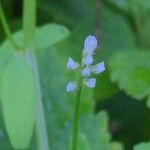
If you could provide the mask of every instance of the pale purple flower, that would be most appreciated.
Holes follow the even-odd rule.
[[[90,68],[89,67],[85,67],[82,71],[82,73],[81,73],[83,77],[87,77],[90,76]]]
[[[90,78],[85,81],[85,85],[90,88],[94,88],[96,84],[96,79],[94,78]]]
[[[82,65],[81,66],[82,71],[80,72],[82,76],[83,79],[84,77],[84,84],[89,88],[94,88],[96,85],[96,79],[94,78],[90,78],[92,72],[93,73],[98,74],[104,71],[105,70],[105,66],[104,62],[99,63],[93,66],[92,67],[93,60],[94,62],[93,58],[94,52],[97,46],[97,40],[95,36],[92,36],[90,35],[85,39],[84,44],[84,48],[83,53],[82,60],[81,64],[79,64],[76,62],[70,57],[68,58],[67,67],[68,69],[73,70],[77,69],[80,66],[78,65]],[[67,84],[66,89],[67,92],[72,92],[77,88],[78,84],[76,82],[72,81]],[[81,84],[83,83],[78,83]]]
[[[67,66],[67,68],[71,70],[74,70],[78,68],[79,64],[72,59],[70,56],[68,59]]]
[[[91,71],[96,74],[98,74],[104,71],[105,71],[105,66],[104,62],[100,62],[102,63],[99,63],[92,67]]]
[[[84,44],[84,50],[88,53],[93,53],[97,46],[97,40],[95,36],[92,36],[90,35],[85,39]]]
[[[93,58],[91,54],[86,55],[85,57],[83,57],[82,61],[84,65],[91,65],[93,62]]]
[[[73,92],[76,88],[77,87],[76,83],[72,82],[69,82],[66,87],[66,91],[69,92]]]

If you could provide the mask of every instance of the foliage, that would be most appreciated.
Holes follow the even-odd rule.
[[[115,55],[110,61],[111,77],[113,82],[117,82],[119,85],[120,89],[124,90],[126,93],[136,99],[140,99],[149,98],[150,88],[150,70],[149,68],[150,64],[148,60],[149,60],[150,56],[150,52],[148,51],[123,51],[125,52],[120,52]],[[149,106],[149,100],[147,103],[148,103]]]
[[[71,137],[72,117],[73,115],[75,95],[71,95],[65,94],[64,88],[68,81],[68,80],[72,79],[70,73],[66,72],[66,66],[67,59],[59,55],[59,51],[53,47],[44,51],[40,51],[38,57],[41,63],[40,67],[42,74],[42,81],[44,89],[48,89],[44,91],[44,98],[47,104],[49,105],[47,109],[47,116],[49,128],[48,127],[49,133],[49,137],[52,149],[68,149],[69,147],[68,143],[69,143]],[[81,138],[83,138],[81,142],[85,142],[85,146],[89,147],[94,150],[96,150],[103,146],[107,150],[111,150],[110,136],[107,130],[108,125],[107,116],[104,112],[96,115],[93,114],[93,102],[91,96],[91,90],[84,88],[82,92],[82,96],[81,99],[82,103],[80,115],[81,118],[80,127]],[[53,63],[48,64],[45,58],[51,59]],[[60,69],[56,72],[55,69],[58,68]],[[51,75],[51,79],[47,78]],[[59,95],[57,92],[57,95],[55,91],[59,92]],[[54,63],[56,67],[54,69]]]
[[[22,61],[17,58],[16,58],[12,60],[11,60],[4,70],[1,85],[1,96],[3,107],[3,111],[6,128],[11,142],[12,144],[16,149],[21,148],[23,149],[28,147],[32,136],[35,119],[35,104],[36,96],[35,83],[33,75],[29,67]]]
[[[118,110],[117,115],[121,123],[126,129],[129,139],[117,132],[118,136],[122,142],[127,143],[124,148],[128,150],[133,149],[131,144],[142,142],[149,127],[149,122],[144,119],[149,117],[144,115],[149,115],[148,110],[143,107],[140,109],[136,109],[136,105],[134,100],[146,100],[147,106],[150,107],[150,65],[149,61],[150,55],[149,51],[150,45],[150,28],[149,30],[150,19],[149,15],[150,9],[150,5],[149,0],[94,0],[79,0],[75,1],[71,0],[52,1],[42,0],[38,0],[38,25],[48,22],[55,22],[37,27],[35,45],[36,43],[36,53],[38,61],[44,107],[48,129],[49,142],[52,150],[62,149],[66,150],[70,147],[72,120],[74,107],[75,95],[69,95],[65,93],[65,89],[66,83],[77,76],[77,74],[66,71],[66,64],[68,56],[74,57],[76,61],[80,61],[81,51],[83,48],[83,40],[89,34],[96,34],[100,42],[95,63],[102,60],[106,62],[106,72],[100,76],[96,76],[97,80],[97,85],[95,89],[91,90],[84,88],[82,92],[80,118],[79,150],[96,150],[100,149],[107,150],[123,150],[122,144],[114,142],[114,132],[110,133],[108,127],[118,130],[123,130],[122,128],[114,126],[110,116],[116,117],[113,113],[109,114],[102,112],[95,113],[95,106],[97,109],[98,101],[101,107],[103,100],[108,106],[108,110],[114,109]],[[1,90],[0,99],[0,149],[12,150],[12,149],[5,130],[6,128],[10,140],[15,147],[20,147],[21,137],[25,134],[25,130],[19,131],[19,129],[32,127],[34,123],[33,111],[34,95],[33,78],[28,65],[24,65],[24,61],[20,60],[13,51],[14,49],[8,40],[1,43],[0,52],[0,86]],[[21,1],[14,0],[14,2],[9,2],[6,0],[3,4],[11,26],[12,30],[16,31],[21,25]],[[22,46],[22,31],[18,31],[13,34],[13,38],[20,47]],[[24,137],[22,147],[26,147],[29,143],[31,136],[32,130],[28,131],[29,133]],[[143,137],[138,139],[129,133],[132,130],[141,130]],[[149,148],[149,143],[135,145],[134,149],[138,150]],[[124,111],[120,105],[123,104],[124,96],[129,100]],[[27,82],[18,82],[20,86],[14,86],[16,82],[12,82],[12,76],[17,82],[20,78]],[[29,149],[36,149],[33,138]],[[142,123],[141,118],[136,114],[140,114],[144,110]],[[4,36],[2,30],[0,30],[0,41]],[[19,117],[23,120],[19,122],[12,116]],[[127,109],[132,102],[134,110]],[[32,85],[24,91],[20,87],[22,86],[27,87]],[[11,97],[5,93],[9,91],[13,93]],[[25,101],[25,96],[29,96],[31,100]],[[142,101],[137,104],[143,106],[145,101]],[[132,127],[138,122],[140,122],[140,126]],[[24,103],[19,103],[19,95]],[[123,117],[127,121],[122,121],[122,113],[124,113]],[[16,125],[18,132],[13,132]],[[23,107],[21,114],[17,112]],[[28,118],[24,115],[28,113]],[[13,124],[9,122],[13,119]],[[65,26],[69,27],[70,32]],[[112,102],[109,106],[108,101]],[[14,99],[10,104],[10,100]],[[115,98],[117,102],[113,102]],[[146,140],[150,140],[149,136]],[[16,109],[13,112],[12,108]],[[17,60],[19,63],[15,63]],[[5,125],[3,122],[5,119]]]
[[[3,109],[4,119],[7,131],[11,142],[14,147],[18,149],[19,148],[23,149],[28,147],[33,133],[33,129],[35,120],[35,105],[36,99],[35,80],[33,76],[33,73],[28,65],[26,65],[24,61],[18,57],[9,41],[7,40],[2,45],[0,49],[1,49],[1,57],[4,59],[1,59],[1,93],[1,97]],[[49,25],[46,25],[38,29],[37,30],[37,47],[38,49],[45,48],[48,46],[56,44],[58,42],[66,37],[69,33],[69,31],[64,27],[59,25],[53,24]],[[14,38],[18,43],[21,47],[22,43],[22,32],[18,32],[14,34]],[[49,43],[47,39],[46,41],[44,37],[50,34],[53,34],[54,31],[56,33]]]
[[[139,144],[138,144],[134,146],[134,150],[149,150],[150,147],[150,143],[141,143]]]

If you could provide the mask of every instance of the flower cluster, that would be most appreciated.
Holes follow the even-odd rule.
[[[82,75],[84,79],[83,83],[88,87],[90,88],[94,88],[96,84],[96,80],[95,78],[91,78],[91,73],[98,74],[104,71],[105,69],[105,67],[104,62],[102,62],[92,66],[94,60],[93,59],[94,51],[96,50],[97,46],[97,39],[93,36],[90,35],[85,39],[84,44],[83,56],[82,59],[81,64],[80,64],[75,61],[70,57],[68,59],[67,65],[67,69],[72,70],[76,70],[80,65],[82,68],[81,75]],[[67,84],[66,89],[67,92],[71,92],[75,90],[77,87],[78,83],[74,82],[76,81],[72,81]]]

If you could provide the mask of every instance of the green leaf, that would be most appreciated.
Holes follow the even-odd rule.
[[[111,77],[112,81],[118,83],[119,86],[121,90],[123,90],[129,95],[136,99],[140,100],[146,98],[150,96],[150,62],[149,60],[150,56],[150,52],[148,51],[144,51],[140,50],[142,51],[129,51],[119,52],[114,55],[110,61],[109,64],[111,71]]]
[[[139,143],[141,144],[136,144],[138,145],[134,146],[134,150],[149,150],[150,148],[150,143]]]
[[[48,48],[48,47],[56,44],[67,37],[69,34],[69,32],[67,28],[61,25],[55,24],[47,24],[37,28],[36,33],[36,48],[41,50],[42,49]],[[7,40],[3,42],[0,47],[0,79],[1,81],[1,75],[2,75],[4,68],[5,70],[5,66],[9,61],[10,59],[14,57],[14,53],[15,49],[14,48],[11,44],[9,40]],[[21,48],[22,46],[23,36],[22,31],[19,31],[15,33],[14,32],[13,37],[14,39]]]
[[[35,39],[36,38],[35,42],[37,50],[38,49],[43,49],[48,48],[48,47],[56,44],[66,38],[69,34],[69,32],[67,28],[61,25],[57,24],[47,24],[40,27],[37,27],[36,31],[36,35]],[[13,37],[17,44],[21,47],[22,47],[23,39],[23,34],[22,30],[18,31],[13,34]],[[8,39],[4,43],[3,42],[0,48],[2,52],[3,49],[8,50],[14,50],[14,46],[13,48],[11,44]]]
[[[79,134],[78,143],[78,150],[91,150],[90,145],[88,141],[86,136],[83,134]]]
[[[36,47],[39,49],[43,49],[48,48],[48,47],[56,44],[66,38],[69,34],[69,32],[67,28],[61,25],[55,24],[48,24],[46,25],[45,25],[41,27],[37,28],[36,43]]]
[[[107,150],[109,146],[110,139],[110,135],[107,129],[108,125],[108,121],[107,114],[105,112],[101,112],[95,115],[91,112],[89,113],[88,113],[83,116],[82,115],[81,121],[79,127],[80,125],[80,132],[84,133],[87,137],[88,141],[90,142],[91,148],[93,150],[99,150],[100,148],[104,150]]]
[[[101,149],[106,150],[123,150],[123,146],[119,143],[113,142],[111,142],[111,136],[109,132],[108,131],[108,118],[106,112],[102,111],[97,114],[92,114],[94,113],[90,112],[81,117],[80,121],[81,121],[79,126],[80,128],[80,132],[84,133],[86,136],[92,150],[97,150]]]
[[[6,67],[4,71],[2,76],[1,91],[1,96],[3,107],[4,120],[5,122],[6,128],[10,141],[14,148],[19,149],[23,149],[28,148],[32,136],[34,124],[35,122],[35,110],[36,94],[35,83],[33,74],[28,65],[26,65],[24,61],[16,57],[15,59],[12,59]]]

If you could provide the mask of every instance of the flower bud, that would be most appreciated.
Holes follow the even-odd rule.
[[[66,91],[68,92],[72,92],[76,89],[77,85],[73,82],[69,82],[66,87]]]
[[[98,74],[104,71],[105,71],[105,67],[104,62],[102,62],[97,64],[90,70],[96,74]]]
[[[94,78],[90,78],[85,81],[85,85],[90,88],[94,88],[96,84],[96,79]]]
[[[78,62],[77,64],[71,57],[68,58],[67,67],[68,69],[73,70],[77,69],[79,65],[78,66]]]
[[[84,44],[84,50],[88,53],[94,53],[92,52],[96,49],[97,45],[97,40],[95,36],[92,36],[90,35],[85,39]]]

